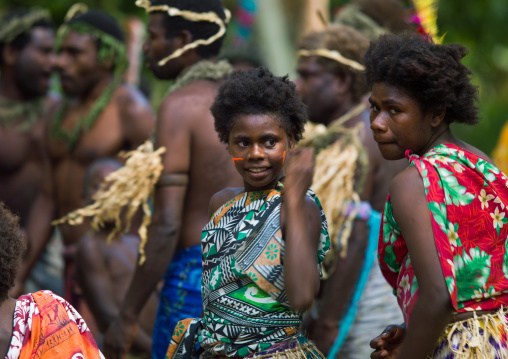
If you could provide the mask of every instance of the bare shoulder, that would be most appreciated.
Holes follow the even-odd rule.
[[[482,151],[473,146],[461,141],[460,147],[461,147],[467,151],[486,160],[491,163],[493,163],[489,156]]]
[[[199,118],[203,115],[203,111],[210,115],[209,109],[217,93],[218,85],[209,81],[204,81],[198,80],[167,95],[161,103],[159,110],[159,119],[165,121],[174,121],[183,122],[182,119],[185,119],[187,124],[192,123],[194,119]]]
[[[132,103],[149,106],[149,104],[146,98],[138,88],[130,84],[122,84],[115,89],[114,95],[116,100],[119,105],[126,105]]]
[[[244,188],[239,188],[229,187],[231,188],[226,188],[216,193],[211,197],[209,207],[209,217],[211,217],[219,208],[230,200],[234,198],[244,192]]]
[[[416,201],[421,201],[426,202],[423,180],[416,167],[410,166],[396,175],[391,181],[389,191],[392,204],[396,207],[402,206],[404,208],[416,203]]]

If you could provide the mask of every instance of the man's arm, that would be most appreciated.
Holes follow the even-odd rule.
[[[119,309],[115,297],[113,285],[109,271],[105,264],[104,258],[98,243],[88,236],[81,239],[76,252],[76,271],[78,283],[82,289],[86,301],[89,306],[100,331],[104,333],[113,320],[117,317]],[[149,353],[151,350],[151,338],[144,330],[138,330],[136,337],[133,344],[135,348]]]
[[[121,358],[126,355],[135,332],[139,314],[151,294],[167,269],[170,263],[178,243],[186,190],[186,184],[177,186],[156,186],[154,198],[154,207],[152,221],[148,233],[148,240],[145,248],[146,256],[146,262],[142,265],[137,265],[133,278],[118,317],[109,328],[104,339],[104,354],[109,359]],[[185,119],[187,115],[178,96],[173,95],[165,99],[161,105],[158,116],[156,139],[156,145],[166,147],[166,152],[163,158],[163,175],[188,173],[190,166],[191,135],[188,123]]]
[[[118,97],[118,104],[120,113],[120,117],[122,121],[122,134],[128,148],[126,149],[135,149],[149,139],[152,134],[155,124],[155,117],[148,101],[136,88],[129,85],[124,85]]]
[[[42,182],[40,190],[30,209],[27,222],[26,233],[28,242],[27,253],[20,271],[17,276],[16,281],[16,286],[11,294],[17,297],[23,293],[23,284],[42,253],[51,236],[53,229],[51,223],[56,214],[56,202],[54,196],[53,169],[49,153],[48,140],[49,142],[49,126],[54,115],[60,103],[58,99],[50,99],[46,115],[42,120],[41,130],[38,135],[37,148],[40,169],[42,173]]]

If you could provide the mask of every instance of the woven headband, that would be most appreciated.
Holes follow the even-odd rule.
[[[362,71],[366,70],[364,66],[357,62],[346,58],[337,51],[335,50],[330,50],[323,48],[312,50],[308,50],[302,49],[298,51],[298,56],[319,56],[331,59],[345,65],[350,67],[356,70]]]
[[[224,35],[226,31],[226,25],[229,21],[231,17],[231,13],[226,9],[224,9],[226,17],[223,21],[216,13],[212,12],[197,13],[192,11],[182,10],[166,5],[158,5],[152,6],[150,0],[137,0],[136,5],[145,9],[147,13],[156,12],[166,12],[170,17],[179,16],[187,20],[192,21],[210,22],[219,26],[219,29],[217,33],[207,39],[199,39],[192,42],[179,49],[176,50],[171,54],[158,62],[158,66],[164,66],[169,61],[182,55],[184,52],[202,45],[209,45]]]
[[[33,25],[39,21],[44,20],[50,20],[51,18],[49,11],[45,9],[37,9],[30,12],[23,16],[18,17],[14,17],[4,24],[1,24],[0,29],[0,42],[9,43],[21,34],[29,32]]]

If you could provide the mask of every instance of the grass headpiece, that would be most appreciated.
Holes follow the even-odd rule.
[[[298,51],[298,56],[318,56],[327,58],[350,67],[355,70],[364,71],[365,67],[361,64],[353,60],[349,59],[345,57],[339,52],[335,50],[331,50],[324,48],[320,48],[318,49],[310,50],[302,49]]]
[[[93,106],[88,114],[82,118],[71,130],[66,130],[62,128],[61,123],[67,107],[65,104],[61,107],[55,118],[51,130],[52,137],[56,138],[60,137],[66,140],[69,148],[73,148],[76,144],[82,132],[86,132],[94,125],[97,118],[110,101],[113,93],[116,88],[123,80],[123,75],[128,67],[127,52],[123,33],[116,19],[104,12],[97,10],[89,10],[86,5],[79,3],[71,7],[66,15],[64,24],[58,30],[56,47],[59,49],[67,35],[72,31],[82,34],[89,34],[97,41],[98,47],[98,61],[102,64],[113,64],[114,68],[113,80],[104,91],[102,95]]]
[[[6,19],[6,16],[0,20],[0,43],[4,43],[6,44],[11,42],[20,35],[25,33],[29,33],[33,26],[38,22],[44,20],[51,21],[51,17],[49,11],[45,9],[34,9],[34,10],[23,12],[25,11],[19,13],[19,16],[13,16]]]
[[[60,48],[63,41],[69,32],[74,31],[80,34],[88,34],[98,41],[99,45],[98,52],[98,58],[101,63],[109,62],[113,61],[115,66],[115,72],[124,72],[127,67],[127,53],[122,30],[116,19],[104,12],[93,9],[89,9],[83,4],[79,3],[72,6],[67,13],[64,24],[59,28],[57,38],[57,48]]]
[[[182,55],[184,52],[202,45],[206,46],[211,44],[224,35],[226,31],[226,25],[229,21],[231,17],[231,13],[224,7],[225,19],[221,19],[219,15],[212,11],[200,13],[186,10],[181,10],[177,8],[166,5],[152,5],[150,0],[136,0],[136,5],[145,9],[147,13],[156,12],[165,12],[169,17],[180,16],[186,20],[198,22],[208,22],[213,23],[219,26],[218,32],[206,39],[198,39],[178,49],[163,59],[158,62],[158,66],[164,66],[169,61]]]

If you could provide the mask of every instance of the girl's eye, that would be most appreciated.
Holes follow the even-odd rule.
[[[393,115],[398,115],[396,114],[400,113],[400,110],[396,108],[390,108],[389,111],[389,113]]]
[[[248,145],[249,145],[247,141],[239,141],[238,144],[240,147],[248,147]]]
[[[371,105],[370,108],[372,112],[379,112],[379,107],[376,105]]]
[[[276,142],[274,139],[270,139],[266,141],[266,145],[269,147],[271,147],[275,146]]]

